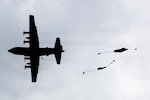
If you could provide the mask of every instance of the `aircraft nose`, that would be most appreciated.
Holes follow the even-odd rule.
[[[14,50],[10,49],[7,51],[12,53],[12,51]]]

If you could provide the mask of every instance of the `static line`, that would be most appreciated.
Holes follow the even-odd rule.
[[[107,65],[103,67],[98,67],[97,69],[93,69],[86,71],[83,72],[83,75],[86,73],[94,71],[101,70],[108,67],[109,66],[116,61],[114,59],[112,62]]]
[[[112,53],[114,51],[109,51],[105,52],[97,53],[99,55],[107,53]]]

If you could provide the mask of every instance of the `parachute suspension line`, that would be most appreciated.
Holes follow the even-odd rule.
[[[103,52],[97,54],[99,55],[107,53],[112,53],[114,51],[106,51],[108,52]]]
[[[86,71],[85,72],[84,70],[83,75],[88,72],[97,71],[94,69]]]
[[[110,66],[111,64],[115,62],[115,60],[112,61],[112,62],[105,66],[106,67]]]

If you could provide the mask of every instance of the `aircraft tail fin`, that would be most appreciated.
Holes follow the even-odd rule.
[[[55,47],[54,46],[55,52],[55,57],[57,64],[60,64],[61,60],[61,53],[64,52],[64,51],[61,44],[60,39],[61,38],[56,38]]]

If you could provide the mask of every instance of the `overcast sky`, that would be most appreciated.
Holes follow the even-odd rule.
[[[150,40],[150,13],[149,0],[0,0],[0,11],[1,15],[0,22],[0,43],[1,49],[0,56],[1,54],[0,65],[0,96],[1,100],[150,100],[150,62],[149,64],[150,57],[150,50],[149,46]],[[30,69],[23,70],[25,64],[23,56],[19,56],[8,53],[8,49],[19,46],[23,47],[28,45],[23,45],[23,40],[26,38],[23,35],[23,31],[29,31],[29,16],[30,14],[34,15],[39,37],[40,47],[54,47],[56,37],[60,37],[63,47],[65,51],[62,55],[61,65],[57,65],[53,55],[46,57],[42,60],[40,60],[39,72],[36,83],[31,83],[31,74]],[[124,47],[130,49],[122,54],[113,53],[97,55],[98,52],[110,51]],[[113,60],[117,60],[113,64],[106,69],[89,73],[83,75],[82,72],[104,66],[111,62]],[[134,48],[138,48],[135,52]]]

